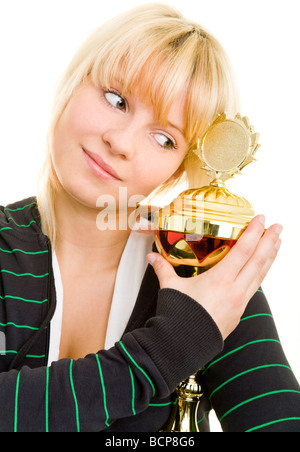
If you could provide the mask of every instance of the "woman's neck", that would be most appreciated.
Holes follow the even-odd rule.
[[[99,214],[99,209],[89,207],[82,204],[73,198],[62,189],[57,194],[55,204],[57,235],[56,242],[54,247],[59,259],[67,259],[70,263],[70,258],[75,259],[74,265],[84,267],[88,261],[90,270],[94,267],[97,273],[100,266],[114,267],[118,266],[124,249],[131,231],[128,227],[126,230],[114,229],[100,230],[97,226],[97,217]],[[120,215],[116,211],[116,219]],[[114,224],[119,225],[118,220]]]

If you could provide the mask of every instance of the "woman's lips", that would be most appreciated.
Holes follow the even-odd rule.
[[[90,151],[88,151],[82,147],[85,159],[86,160],[88,165],[95,175],[100,178],[104,180],[117,181],[121,181],[121,180],[115,170],[109,165],[104,162],[100,156]]]

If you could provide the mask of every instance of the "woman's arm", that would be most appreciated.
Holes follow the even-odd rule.
[[[259,217],[255,217],[235,246],[219,264],[201,275],[191,278],[180,278],[169,263],[159,255],[149,255],[155,259],[152,263],[160,282],[161,287],[172,287],[190,295],[208,311],[218,326],[226,342],[226,348],[222,355],[213,360],[204,372],[206,391],[216,410],[225,431],[254,431],[263,428],[273,431],[294,431],[300,431],[300,389],[284,355],[269,308],[262,293],[258,292],[263,280],[275,259],[281,242],[279,238],[281,229],[279,225],[273,225],[265,232]]]
[[[223,352],[207,365],[202,373],[202,379],[206,394],[216,412],[225,432],[300,432],[300,388],[286,358],[281,345],[279,339],[271,312],[264,294],[259,290],[251,300],[237,328],[226,340]]]
[[[35,369],[24,367],[20,371],[14,370],[0,374],[0,431],[4,432],[87,431],[100,431],[108,427],[113,421],[138,414],[147,408],[152,397],[165,398],[172,392],[180,381],[196,371],[222,350],[223,342],[219,329],[208,313],[194,300],[175,290],[160,290],[156,316],[148,320],[145,327],[126,334],[121,341],[108,351],[103,351],[76,361],[66,359],[56,362],[49,368],[44,367]],[[181,322],[184,315],[186,322]],[[187,355],[186,350],[192,351]]]

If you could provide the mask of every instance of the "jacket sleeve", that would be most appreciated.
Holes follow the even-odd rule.
[[[156,316],[148,320],[145,327],[126,334],[113,348],[75,361],[64,359],[52,364],[49,368],[44,367],[35,369],[24,367],[19,371],[13,370],[0,374],[0,432],[86,431],[90,432],[103,430],[112,424],[115,420],[131,416],[145,410],[153,396],[161,398],[167,397],[181,380],[195,372],[222,350],[223,341],[219,330],[211,317],[198,303],[180,292],[170,289],[164,289],[159,292]]]
[[[251,300],[244,314],[238,327],[225,341],[224,350],[207,365],[202,373],[206,394],[218,416],[224,432],[300,432],[300,388],[284,353],[276,329],[273,317],[264,294],[260,289]]]

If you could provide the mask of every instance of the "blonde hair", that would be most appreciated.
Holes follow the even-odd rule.
[[[56,125],[74,91],[89,76],[94,84],[109,87],[113,78],[117,79],[121,78],[124,93],[137,91],[144,102],[154,106],[157,119],[163,126],[167,120],[170,107],[177,96],[187,93],[185,135],[189,149],[183,164],[184,172],[178,179],[159,187],[146,199],[150,202],[157,193],[165,193],[184,180],[190,188],[203,185],[207,180],[205,173],[200,167],[198,158],[192,151],[197,145],[198,141],[218,114],[225,111],[234,115],[238,109],[238,98],[235,80],[227,57],[219,42],[198,24],[186,19],[176,10],[164,4],[150,4],[135,8],[111,20],[94,31],[78,51],[62,76],[57,87],[48,135],[48,147],[44,165],[41,172],[37,199],[44,232],[54,244],[56,235],[55,228],[55,193],[57,189],[57,180],[51,160],[52,139]]]

